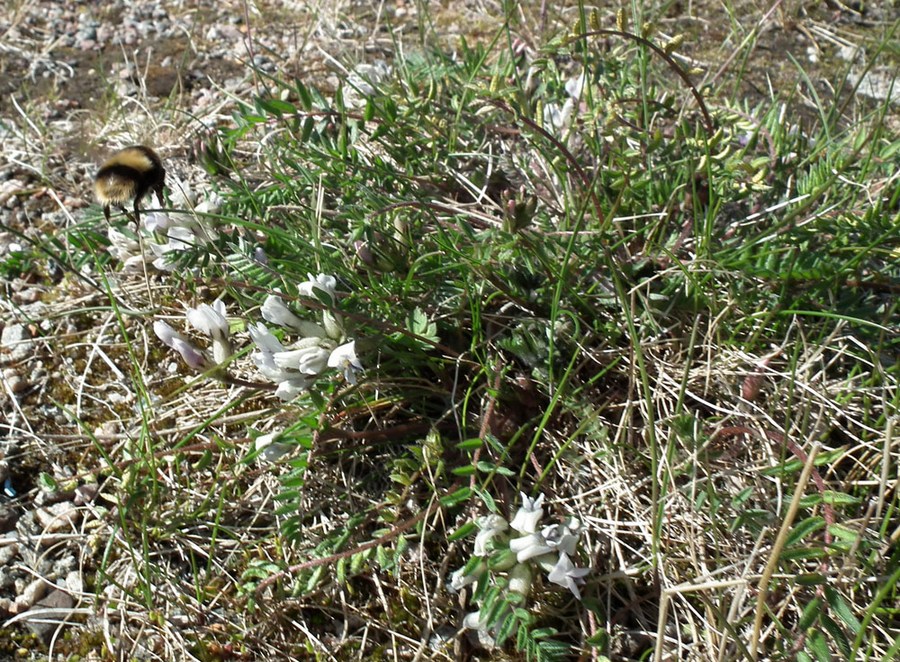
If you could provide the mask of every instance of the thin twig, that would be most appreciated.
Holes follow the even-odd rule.
[[[756,661],[759,655],[759,644],[763,617],[771,579],[778,564],[781,552],[784,547],[803,498],[805,489],[815,465],[815,459],[821,447],[820,442],[815,442],[807,458],[806,462],[796,485],[793,497],[772,549],[769,560],[760,579],[758,590],[756,610],[750,648],[752,659]]]
[[[291,566],[284,570],[265,579],[257,588],[255,593],[257,601],[262,602],[262,592],[274,583],[304,570],[324,565],[328,565],[375,547],[396,538],[431,514],[437,506],[433,502],[414,517],[393,527],[389,532],[378,538],[353,548],[324,557],[311,560]]]

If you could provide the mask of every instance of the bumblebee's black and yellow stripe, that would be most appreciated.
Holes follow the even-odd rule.
[[[160,158],[155,151],[148,147],[140,145],[134,145],[115,152],[100,168],[95,177],[95,196],[103,207],[106,220],[110,220],[110,208],[113,204],[123,206],[126,201],[133,200],[135,220],[139,224],[139,203],[148,193],[155,192],[161,206],[164,205],[163,194],[165,171]]]

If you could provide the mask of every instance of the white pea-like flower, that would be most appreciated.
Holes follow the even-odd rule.
[[[275,395],[284,401],[288,401],[307,390],[313,382],[313,377],[299,372],[299,362],[294,364],[295,370],[284,366],[287,360],[283,357],[287,354],[282,344],[268,329],[264,324],[258,323],[249,327],[251,338],[257,346],[257,350],[252,355],[252,360],[263,376],[267,379],[278,384]],[[281,357],[281,366],[276,356]]]
[[[288,378],[279,381],[275,393],[276,397],[286,402],[292,400],[299,395],[307,391],[312,384],[314,380],[305,378]]]
[[[538,557],[553,551],[541,534],[536,532],[528,534],[524,536],[510,540],[509,545],[510,550],[516,554],[516,559],[520,564],[532,558]]]
[[[451,573],[449,584],[451,590],[458,592],[464,587],[474,583],[487,571],[487,564],[482,560],[474,569],[467,573],[465,566]]]
[[[141,257],[141,262],[143,261],[140,242],[131,235],[124,233],[113,226],[108,226],[107,235],[110,242],[108,251],[115,259],[124,262],[135,256]]]
[[[357,384],[356,374],[363,371],[363,367],[356,354],[355,345],[355,341],[351,341],[339,346],[332,351],[327,362],[328,367],[337,369],[342,371],[346,380],[353,385]]]
[[[154,332],[161,341],[167,346],[171,348],[175,339],[179,339],[186,340],[186,338],[179,333],[165,321],[160,320],[156,320],[153,325]]]
[[[578,541],[578,536],[577,532],[580,526],[580,522],[577,519],[573,518],[564,524],[555,524],[543,528],[541,533],[546,542],[553,550],[562,552],[568,555],[574,555]]]
[[[565,89],[567,93],[571,98],[578,99],[582,96],[583,91],[587,82],[587,76],[585,72],[583,72],[579,75],[568,79],[565,84]]]
[[[521,533],[535,533],[539,522],[543,515],[543,510],[542,506],[544,498],[544,494],[540,494],[533,500],[523,492],[520,493],[522,500],[522,505],[517,512],[510,524],[511,528]]]
[[[577,599],[581,601],[581,597],[578,585],[584,583],[583,577],[590,572],[590,568],[577,568],[572,562],[567,554],[563,552],[559,554],[559,560],[548,575],[548,581],[554,583],[570,590]]]
[[[149,246],[153,254],[157,256],[153,263],[154,267],[161,271],[171,271],[175,269],[174,264],[169,258],[170,254],[189,250],[199,243],[200,243],[192,230],[189,228],[178,225],[172,225],[166,229],[167,243],[163,244],[157,244],[151,243]]]
[[[273,354],[274,363],[277,367],[288,370],[295,370],[305,375],[316,375],[320,373],[327,367],[330,354],[328,350],[320,345],[317,338],[304,338],[294,348]]]
[[[468,613],[463,619],[463,627],[467,629],[476,630],[482,627],[480,610],[474,612]]]
[[[489,552],[489,544],[497,535],[505,532],[508,528],[508,524],[504,518],[495,514],[491,514],[478,519],[476,523],[479,528],[479,531],[475,538],[473,555],[478,556],[487,556]]]
[[[203,303],[196,308],[188,309],[186,316],[189,323],[199,331],[213,338],[227,338],[229,333],[228,323],[226,317],[226,309],[224,303],[221,299],[218,299],[211,305]]]
[[[323,338],[327,335],[324,329],[318,324],[301,319],[291,311],[278,295],[268,295],[261,308],[261,312],[264,319],[269,322],[292,330],[299,333],[304,337],[316,337]]]
[[[285,371],[276,365],[273,354],[284,351],[282,344],[268,329],[263,323],[257,323],[249,327],[249,332],[252,340],[257,345],[257,349],[251,357],[255,365],[266,378],[274,382],[279,382],[291,376]]]
[[[173,224],[167,213],[163,212],[150,212],[142,216],[142,223],[145,229],[152,233],[156,232],[163,233]]]
[[[214,215],[219,213],[224,203],[224,199],[216,193],[213,193],[195,207],[195,212],[199,214],[205,214]]]
[[[229,326],[227,321],[225,303],[219,298],[212,305],[206,304],[201,304],[196,308],[188,309],[186,316],[189,323],[197,330],[209,336],[213,342],[213,358],[217,364],[223,364],[232,354],[232,349],[229,339]]]
[[[328,337],[336,341],[340,341],[344,336],[344,329],[339,316],[325,309],[322,316],[322,325]]]
[[[308,274],[308,281],[298,285],[298,294],[316,299],[315,289],[325,293],[333,302],[335,299],[335,292],[337,284],[336,278],[332,275],[322,274],[315,276]]]
[[[270,433],[257,437],[254,443],[255,448],[258,452],[258,458],[269,462],[275,462],[291,452],[293,446],[277,441],[281,437],[281,433]]]

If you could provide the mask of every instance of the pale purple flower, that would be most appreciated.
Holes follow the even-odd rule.
[[[171,348],[174,340],[178,338],[183,339],[185,338],[166,322],[161,320],[154,321],[153,328],[154,332],[163,343]]]
[[[354,242],[355,253],[364,265],[371,267],[375,267],[378,260],[367,243],[361,240],[358,240]]]
[[[532,499],[523,492],[521,492],[522,504],[510,524],[513,529],[521,533],[535,533],[537,530],[537,525],[543,515],[543,510],[542,506],[544,498],[544,494],[539,494],[537,498]]]
[[[209,365],[209,361],[204,353],[189,342],[180,338],[173,340],[171,347],[177,351],[188,366],[196,370],[205,370]]]
[[[161,341],[167,346],[178,352],[189,367],[196,370],[203,370],[209,367],[209,361],[203,352],[195,347],[188,339],[176,331],[168,324],[161,320],[156,320],[153,325],[154,332]]]
[[[328,367],[337,369],[342,371],[346,380],[353,385],[357,384],[356,373],[362,371],[363,367],[358,358],[355,351],[355,341],[350,342],[339,346],[332,351],[327,362]]]
[[[581,597],[578,585],[584,582],[583,577],[590,572],[590,568],[576,568],[566,553],[561,552],[557,563],[548,575],[548,581],[569,589],[579,601]]]

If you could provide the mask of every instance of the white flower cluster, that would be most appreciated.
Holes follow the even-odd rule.
[[[197,347],[189,340],[164,321],[158,319],[153,326],[155,334],[164,344],[178,352],[188,366],[195,370],[205,370],[228,361],[233,352],[230,341],[229,325],[227,321],[225,305],[221,300],[216,300],[212,305],[204,304],[186,311],[186,317],[189,324],[202,333],[210,337],[213,343],[213,355],[212,360],[207,353]]]
[[[488,570],[507,571],[508,590],[524,597],[528,595],[532,587],[534,566],[545,571],[550,582],[568,589],[580,600],[579,584],[583,583],[583,577],[589,573],[590,568],[577,568],[572,561],[579,539],[580,521],[572,516],[565,523],[539,527],[543,513],[544,494],[533,499],[521,492],[522,505],[509,523],[500,515],[489,515],[476,520],[479,531],[475,538],[473,554],[480,561],[472,562],[451,574],[450,588],[457,591],[482,579]],[[464,625],[471,629],[483,629],[491,624],[484,623],[480,610],[466,615]],[[518,533],[519,537],[510,537],[509,528]]]
[[[348,382],[356,384],[356,374],[364,370],[356,354],[355,341],[344,342],[344,331],[338,317],[329,311],[323,311],[321,324],[301,319],[291,311],[278,295],[269,295],[262,307],[262,315],[265,320],[299,334],[301,338],[287,347],[261,322],[249,326],[250,335],[257,348],[251,357],[258,370],[267,379],[277,384],[276,395],[283,400],[289,400],[309,388],[318,376],[329,368],[340,371]],[[154,322],[154,331],[163,343],[178,352],[189,367],[195,370],[203,370],[222,365],[229,360],[233,353],[224,303],[219,299],[211,305],[205,304],[187,310],[186,317],[189,324],[212,339],[212,356],[198,348],[163,320]],[[336,301],[336,280],[333,276],[321,274],[316,276],[309,275],[309,280],[298,287],[299,293],[304,296],[324,298],[332,303]]]
[[[152,259],[153,266],[160,271],[172,271],[175,267],[174,257],[181,252],[211,243],[219,236],[208,218],[218,213],[224,200],[214,192],[198,204],[187,185],[181,182],[175,182],[170,202],[174,210],[191,210],[188,211],[152,212],[141,216],[143,228],[139,228],[151,251],[146,255],[142,252],[140,242],[131,235],[124,233],[111,225],[108,231],[111,255],[124,263],[124,269],[133,270],[146,260]]]
[[[263,376],[279,385],[275,394],[283,400],[289,400],[307,389],[319,374],[328,368],[336,369],[342,372],[349,383],[356,384],[356,374],[363,369],[356,355],[355,341],[338,344],[344,337],[344,331],[339,318],[327,310],[323,311],[321,324],[301,319],[290,310],[278,295],[269,295],[261,308],[264,320],[298,334],[300,338],[287,348],[262,322],[250,327],[250,335],[258,347],[252,356],[253,361]],[[309,274],[309,280],[298,287],[298,292],[303,296],[324,298],[332,303],[336,301],[336,280],[333,276],[322,274],[315,276]]]

